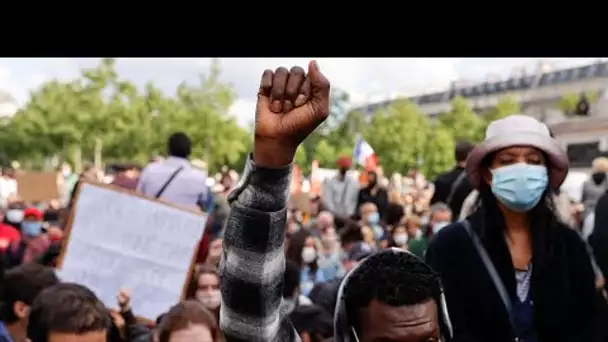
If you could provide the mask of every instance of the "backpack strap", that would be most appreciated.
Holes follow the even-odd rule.
[[[174,171],[165,183],[159,190],[155,196],[156,200],[157,199],[163,194],[166,189],[179,173],[183,170],[183,166],[181,166],[176,170]]]
[[[496,269],[479,237],[472,228],[468,220],[461,221],[470,238],[492,280],[493,283],[506,309],[512,327],[514,328],[514,320],[512,314],[512,304],[509,295]]]

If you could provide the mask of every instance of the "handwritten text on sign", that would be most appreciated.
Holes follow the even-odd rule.
[[[116,307],[116,293],[122,286],[132,290],[132,307],[135,314],[152,319],[165,312],[180,299],[193,256],[204,231],[206,217],[114,190],[85,183],[81,186],[75,206],[75,211],[67,248],[59,274],[63,281],[79,283],[92,289],[108,307]]]

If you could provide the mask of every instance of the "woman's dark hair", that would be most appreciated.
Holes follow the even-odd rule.
[[[189,285],[186,292],[186,299],[195,299],[196,292],[198,288],[198,282],[201,276],[205,274],[211,274],[217,276],[219,280],[219,274],[218,270],[215,266],[206,264],[201,264],[203,265],[198,265],[193,273],[193,275],[190,280]]]
[[[545,190],[539,203],[533,208],[528,213],[534,250],[535,260],[541,266],[546,264],[551,258],[555,233],[564,224],[560,223],[555,213],[555,207],[552,196],[553,192],[549,186]],[[492,192],[490,186],[482,182],[479,190],[478,205],[479,213],[483,219],[483,224],[479,233],[482,237],[487,234],[502,234],[506,228],[505,219],[498,205],[498,200]],[[481,168],[489,168],[494,154],[491,154],[482,160]],[[546,155],[544,160],[549,160]],[[547,165],[548,169],[552,166]],[[491,231],[488,227],[492,227]]]
[[[305,229],[301,229],[295,233],[289,238],[288,247],[286,255],[287,259],[292,261],[296,264],[301,268],[304,264],[302,257],[302,251],[304,247],[307,238],[311,236],[311,233]],[[317,268],[317,264],[313,262],[310,266],[312,272],[316,272]]]
[[[206,326],[210,329],[214,342],[218,342],[222,341],[221,333],[217,322],[212,313],[207,310],[202,304],[194,300],[187,300],[172,307],[166,315],[161,320],[158,330],[158,336],[159,342],[169,342],[172,333],[181,330],[186,329],[191,325],[202,325]]]

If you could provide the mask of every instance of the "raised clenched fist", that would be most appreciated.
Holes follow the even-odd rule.
[[[268,167],[280,167],[289,164],[293,159],[296,150],[300,143],[320,124],[327,118],[329,111],[329,101],[330,85],[328,80],[320,71],[316,62],[312,60],[308,67],[308,76],[300,67],[295,67],[290,70],[282,67],[274,71],[268,70],[264,71],[261,81],[256,109],[254,152],[254,160],[257,165]]]

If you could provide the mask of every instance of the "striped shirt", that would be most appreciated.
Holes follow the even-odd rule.
[[[285,268],[284,241],[284,230],[286,223],[286,209],[290,182],[291,166],[280,169],[265,169],[257,167],[249,158],[239,185],[229,197],[232,207],[228,217],[220,268],[222,302],[220,312],[220,326],[227,342],[296,342],[300,340],[285,312],[281,311],[284,272]]]

